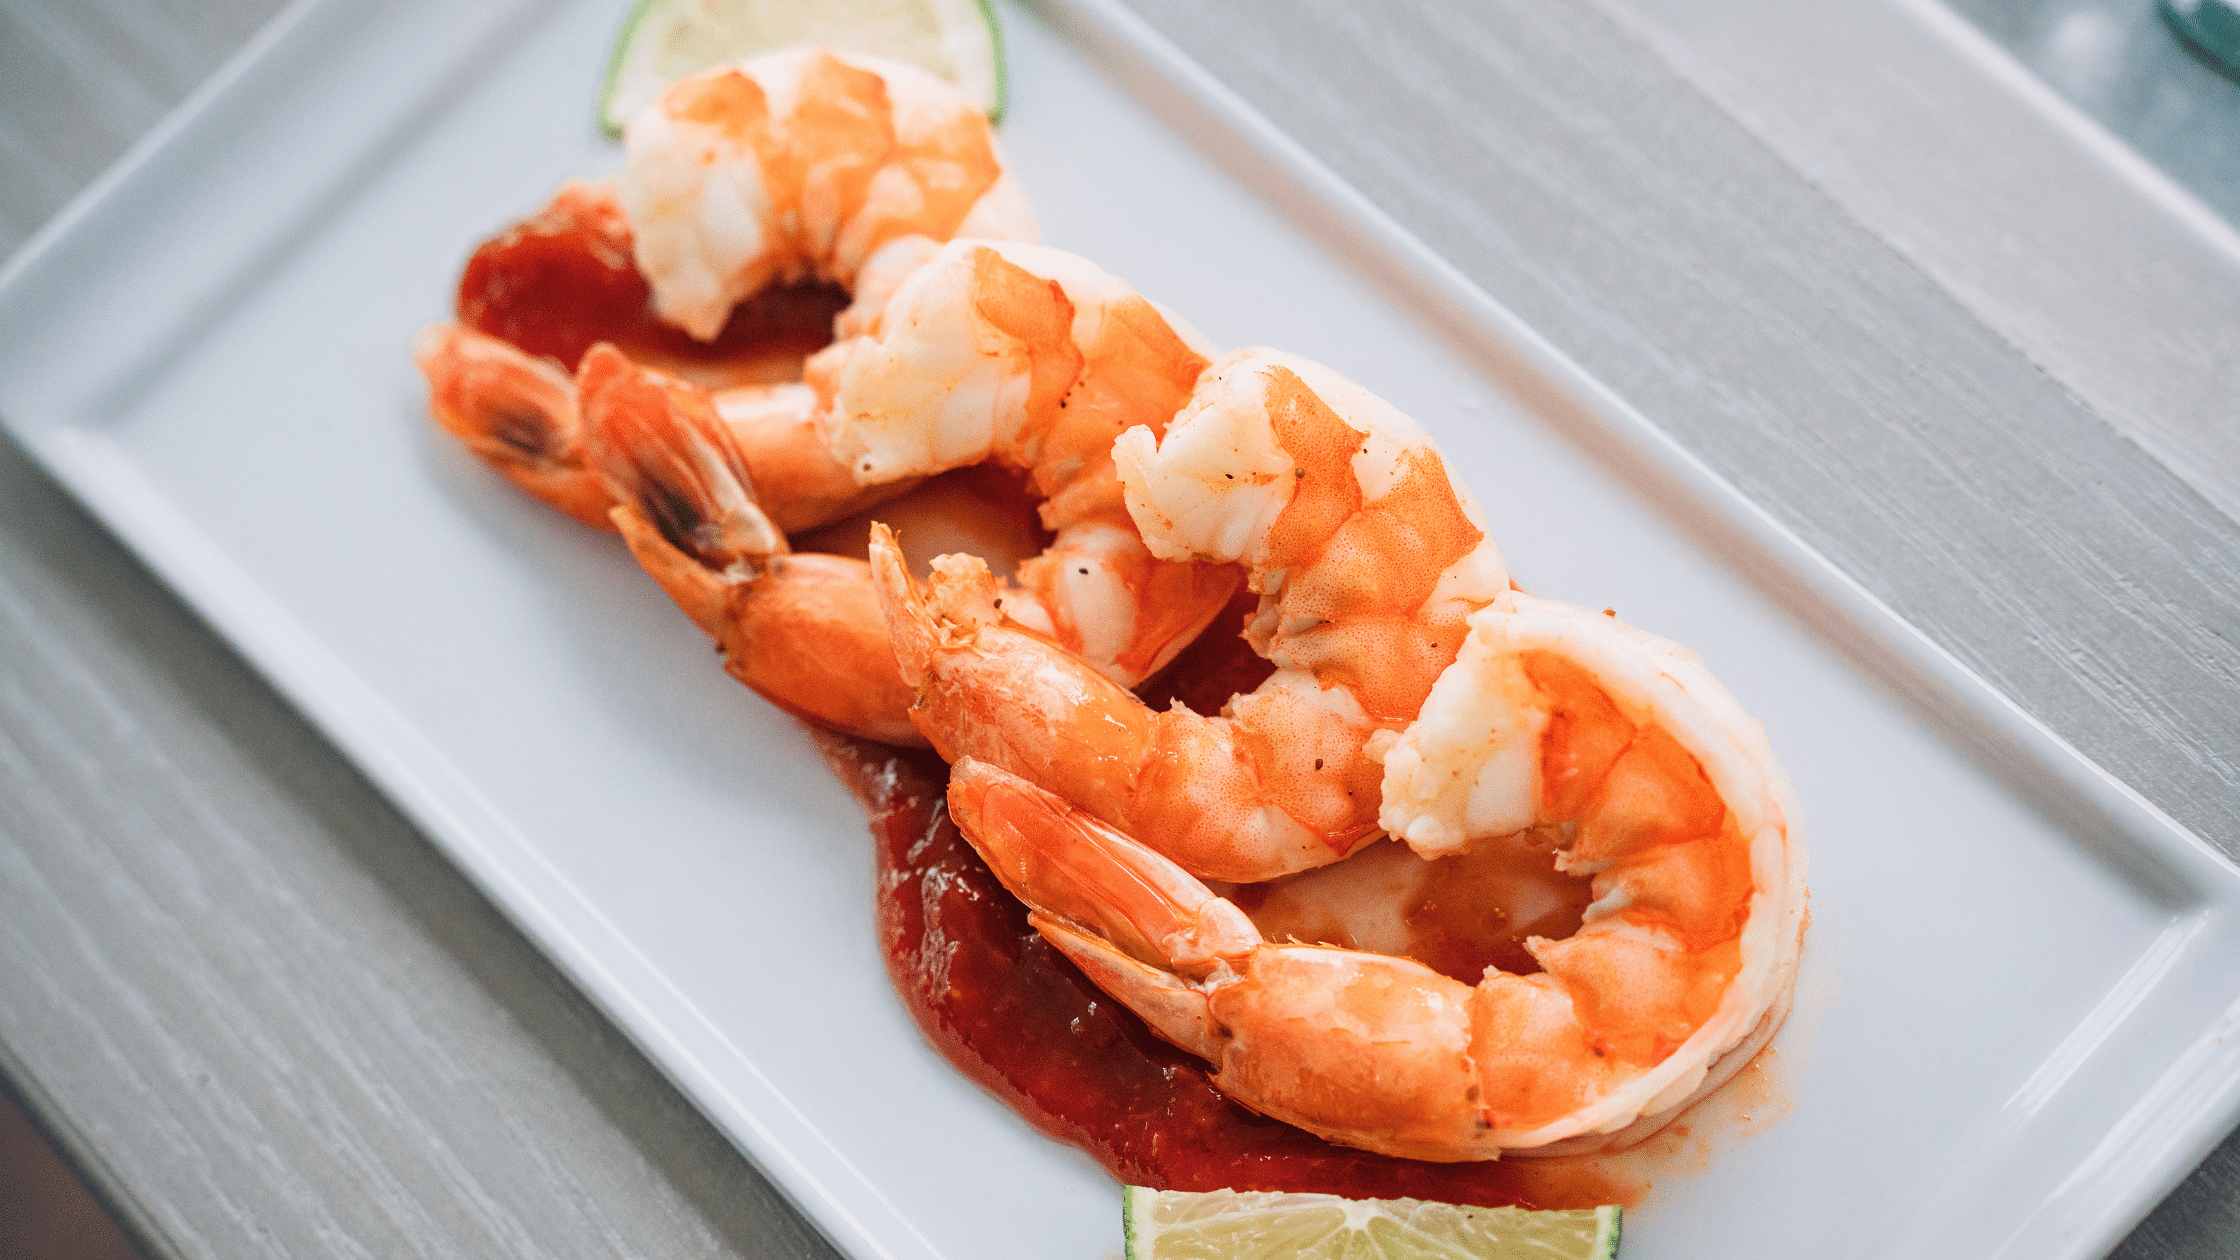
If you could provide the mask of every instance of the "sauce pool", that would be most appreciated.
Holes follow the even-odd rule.
[[[651,287],[634,266],[632,231],[607,194],[579,185],[563,189],[546,207],[480,244],[464,268],[456,296],[457,322],[573,370],[595,342],[612,342],[635,360],[712,388],[799,380],[802,358],[831,342],[834,317],[848,304],[848,294],[834,285],[810,283],[774,286],[739,304],[715,340],[703,343],[659,318],[652,305]]]
[[[1640,1193],[1579,1158],[1440,1164],[1399,1159],[1335,1145],[1233,1103],[1215,1089],[1203,1062],[1157,1038],[1137,1016],[1101,993],[1028,925],[1025,909],[1004,889],[949,820],[944,804],[948,770],[935,756],[818,732],[827,760],[868,808],[876,851],[878,924],[890,977],[920,1030],[948,1061],[1046,1134],[1088,1152],[1121,1182],[1172,1190],[1246,1189],[1428,1199],[1467,1205],[1566,1208],[1632,1201]],[[630,230],[605,194],[580,186],[563,190],[543,211],[483,243],[464,270],[456,300],[459,322],[572,368],[592,343],[612,340],[635,359],[713,387],[799,379],[801,357],[825,345],[847,295],[824,284],[779,287],[740,305],[714,343],[699,344],[658,318],[632,260]],[[1272,669],[1232,635],[1208,633],[1141,694],[1156,709],[1178,699],[1201,713],[1217,712],[1231,694],[1252,690]],[[1511,924],[1503,920],[1441,929],[1419,940],[1433,966],[1469,982],[1491,961],[1513,971],[1537,969],[1518,943],[1532,931],[1563,935],[1538,921]],[[852,551],[862,521],[828,526],[824,547]],[[1242,589],[1220,621],[1240,625],[1258,600]],[[1016,488],[974,484],[959,491],[1002,499]],[[1575,927],[1584,899],[1550,910]],[[1032,515],[1013,533],[1035,537]],[[1264,886],[1240,895],[1266,900]]]
[[[1338,1146],[1234,1104],[1213,1087],[1203,1062],[1157,1038],[1137,1017],[1098,990],[1028,925],[1024,908],[1005,891],[949,819],[944,805],[947,771],[935,756],[819,733],[827,760],[867,806],[876,849],[876,897],[882,949],[895,987],[926,1038],[957,1068],[1049,1136],[1085,1150],[1122,1183],[1200,1192],[1222,1188],[1332,1193],[1355,1197],[1412,1197],[1479,1206],[1589,1207],[1637,1197],[1584,1160],[1568,1159],[1442,1164],[1399,1159]]]

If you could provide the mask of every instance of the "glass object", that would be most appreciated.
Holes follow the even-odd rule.
[[[2240,6],[2233,0],[2160,0],[2164,17],[2195,49],[2228,74],[2240,76]]]

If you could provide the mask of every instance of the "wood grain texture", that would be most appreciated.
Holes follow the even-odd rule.
[[[1885,601],[2061,735],[2231,856],[2240,859],[2240,528],[1966,309],[1939,280],[1890,247],[1609,17],[1591,7],[1499,0],[1464,6],[1419,0],[1364,6],[1336,0],[1125,0],[1147,21],[1378,206]],[[2117,1251],[2127,1258],[2240,1254],[2240,1136],[2227,1140]]]
[[[313,730],[5,440],[0,438],[0,1066],[158,1255],[832,1255],[734,1150]],[[2233,528],[2082,406],[1604,17],[1571,6],[1291,5],[1137,0],[1159,27],[1493,293],[2057,729],[2230,851],[2240,842]],[[0,0],[0,251],[14,246],[271,12],[270,0]],[[2240,1144],[2229,1143],[2124,1245],[2127,1257],[2240,1251]]]
[[[159,1256],[343,1255],[812,1257],[834,1254],[683,1099],[359,774],[11,445],[0,446],[0,981],[0,1038],[11,1078]]]
[[[835,1253],[689,1105],[327,742],[5,439],[0,437],[0,1069],[153,1256],[832,1257]],[[270,0],[87,0],[67,6],[0,0],[0,251],[10,250],[235,50],[278,6]]]
[[[0,0],[0,149],[7,178],[0,180],[0,248],[12,249],[206,77],[281,6],[273,0],[70,0]]]
[[[2240,233],[2201,196],[2240,197],[2240,167],[2218,180],[2193,161],[2177,164],[2193,180],[2190,191],[2078,110],[1980,30],[1933,0],[1841,4],[1805,11],[1777,0],[1731,0],[1708,6],[1681,0],[1601,0],[1717,105],[2084,404],[2233,518],[2240,519],[2240,321]],[[2196,160],[2240,149],[2240,87],[2191,62],[2150,6],[2114,0],[2038,0],[2035,7],[2062,16],[2052,48],[2038,42],[2038,70],[2074,86],[2082,60],[2097,83],[2130,75],[2189,105],[2182,120]],[[2147,131],[2131,119],[2131,136],[2172,159],[2176,140]],[[2122,51],[2156,49],[2163,55],[2127,64]]]
[[[1456,7],[1423,0],[1365,8],[1329,0],[1247,0],[1203,7],[1184,0],[1131,0],[1130,5],[1371,200],[1880,597],[2077,746],[2229,854],[2240,856],[2240,524],[2223,516],[1819,192],[1608,17],[1590,8],[1511,1]]]

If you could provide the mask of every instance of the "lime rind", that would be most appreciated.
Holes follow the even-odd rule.
[[[637,0],[625,18],[609,55],[598,101],[599,120],[602,128],[609,136],[619,137],[622,132],[622,121],[615,118],[614,103],[618,94],[622,72],[630,51],[635,46],[638,27],[660,0]]]
[[[845,52],[888,57],[916,65],[956,84],[997,122],[1008,106],[1008,76],[1002,30],[990,0],[637,0],[625,17],[607,61],[598,102],[599,124],[608,135],[620,135],[630,116],[656,98],[667,83],[705,68],[788,47],[823,45]]]
[[[1623,1232],[1622,1209],[1616,1205],[1604,1205],[1595,1209],[1597,1230],[1596,1235],[1597,1250],[1593,1252],[1594,1260],[1617,1260]]]
[[[1622,1235],[1622,1211],[1616,1206],[1564,1211],[1466,1207],[1414,1199],[1356,1200],[1331,1195],[1222,1191],[1199,1194],[1125,1187],[1121,1206],[1126,1260],[1338,1260],[1371,1255],[1391,1260],[1615,1260]]]
[[[1006,46],[1002,29],[991,0],[974,0],[989,37],[994,80],[988,117],[991,124],[1001,124],[1008,105],[1008,76]]]
[[[1157,1192],[1144,1187],[1123,1185],[1122,1206],[1122,1220],[1124,1245],[1123,1254],[1126,1260],[1148,1260],[1150,1243],[1148,1237],[1149,1211]],[[1139,1253],[1139,1236],[1143,1248]]]

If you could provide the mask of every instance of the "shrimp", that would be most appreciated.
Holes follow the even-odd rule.
[[[812,276],[846,286],[886,248],[921,253],[924,241],[960,237],[1032,237],[1032,219],[1016,183],[1003,170],[985,119],[958,90],[919,68],[876,57],[803,48],[764,55],[681,79],[628,123],[618,202],[634,231],[634,258],[661,317],[703,341],[716,337],[738,301],[776,283]]]
[[[1748,1062],[1785,1018],[1805,917],[1805,851],[1790,822],[1795,802],[1761,732],[1690,654],[1598,613],[1511,593],[1471,616],[1469,642],[1406,734],[1383,736],[1386,828],[1447,852],[1536,829],[1554,845],[1558,868],[1591,878],[1592,902],[1567,938],[1523,941],[1538,970],[1523,974],[1491,966],[1471,985],[1407,957],[1269,940],[1240,908],[1146,845],[1018,777],[969,759],[953,768],[950,811],[1044,937],[1166,1039],[1215,1065],[1215,1085],[1242,1104],[1335,1141],[1394,1156],[1447,1161],[1602,1150],[1642,1139]]]
[[[991,463],[1020,467],[1043,502],[1042,523],[1055,534],[1045,551],[1019,565],[1017,584],[987,587],[985,615],[1079,658],[1115,685],[1140,683],[1187,645],[1228,601],[1238,582],[1234,569],[1157,560],[1129,521],[1109,452],[1114,435],[1140,420],[1164,426],[1207,361],[1148,301],[1079,259],[1034,247],[957,240],[944,247],[900,288],[864,333],[819,354],[808,375],[830,443],[869,484],[927,477]],[[834,681],[802,674],[776,675],[753,658],[774,651],[783,662],[808,649],[779,645],[785,628],[766,618],[748,626],[727,619],[763,611],[769,601],[745,594],[797,565],[757,499],[764,481],[749,455],[720,433],[707,404],[674,383],[605,393],[585,410],[595,457],[620,505],[614,517],[638,558],[695,620],[723,643],[732,673],[798,713],[814,702],[789,688]],[[838,655],[865,673],[864,698],[884,705],[879,739],[923,741],[907,717],[908,699],[880,618],[872,615],[848,633]],[[622,355],[596,350],[586,359],[585,380],[627,378]],[[864,568],[859,600],[875,608],[878,597]]]
[[[1132,686],[1159,670],[1206,626],[1236,588],[1235,570],[1160,559],[1149,550],[1129,514],[1113,459],[1114,440],[1131,426],[1162,433],[1208,365],[1210,349],[1199,335],[1119,280],[1077,257],[1036,245],[955,239],[910,277],[860,337],[838,342],[812,359],[805,375],[818,393],[830,451],[867,485],[992,461],[1026,471],[1054,540],[1045,552],[1020,566],[1014,583],[989,595],[991,613],[1053,641],[1119,685]]]
[[[610,347],[598,346],[585,356],[580,383],[593,464],[606,479],[613,523],[636,558],[695,622],[719,641],[728,671],[754,691],[807,721],[882,742],[912,746],[924,743],[905,715],[908,699],[880,626],[877,601],[865,562],[838,556],[791,553],[784,533],[754,500],[745,454],[707,392],[639,365]]]
[[[919,695],[911,715],[944,758],[986,760],[1065,795],[1092,815],[1128,831],[1198,875],[1237,883],[1263,880],[1340,860],[1377,829],[1381,769],[1366,752],[1372,735],[1405,727],[1463,643],[1465,617],[1507,588],[1507,572],[1475,506],[1416,423],[1326,367],[1258,348],[1234,353],[1211,366],[1163,437],[1144,426],[1122,433],[1113,451],[1127,506],[1152,555],[1243,567],[1261,600],[1244,636],[1276,671],[1213,717],[1179,706],[1157,713],[1035,636],[994,623],[991,581],[967,559],[936,564],[930,588],[921,591],[886,538],[876,538],[870,554],[900,667]]]
[[[901,286],[861,333],[815,356],[807,376],[825,439],[819,470],[844,462],[855,492],[994,462],[1025,470],[1053,538],[1043,553],[1019,565],[1016,584],[987,584],[981,616],[1016,628],[1119,686],[1134,685],[1163,667],[1209,623],[1237,587],[1234,568],[1158,560],[1133,530],[1110,452],[1115,435],[1140,421],[1163,429],[1208,361],[1151,303],[1083,261],[1038,247],[957,240],[942,248]],[[795,559],[763,496],[771,482],[735,433],[726,432],[712,403],[685,384],[636,369],[612,349],[595,349],[584,359],[584,409],[592,459],[619,505],[612,516],[638,559],[694,620],[723,643],[729,669],[757,691],[800,714],[891,742],[923,740],[907,717],[908,697],[878,616],[847,629],[819,620],[812,637],[837,636],[829,646],[789,643],[772,592],[792,589]],[[838,586],[861,574],[857,607],[878,604],[867,570],[848,570],[836,560],[815,562],[825,608],[839,607]],[[819,691],[842,683],[834,668],[859,681],[865,710],[837,720]]]
[[[502,340],[455,324],[423,328],[413,342],[413,353],[431,388],[429,408],[438,425],[462,441],[479,458],[535,498],[584,523],[604,529],[613,503],[604,486],[584,463],[574,380],[551,361],[531,356]]]
[[[416,335],[412,351],[431,386],[430,409],[438,423],[486,463],[535,498],[590,526],[609,531],[616,502],[601,472],[589,463],[577,381],[548,359],[532,356],[500,338],[459,325],[434,325]],[[708,397],[741,457],[756,498],[779,530],[791,534],[828,524],[908,492],[919,483],[914,478],[867,486],[857,484],[848,466],[835,460],[819,435],[814,391],[799,382],[717,388]]]
[[[673,85],[629,129],[625,172],[615,186],[569,183],[542,211],[478,247],[461,278],[456,324],[426,328],[414,345],[441,423],[495,469],[553,507],[603,528],[612,505],[601,476],[583,463],[577,406],[548,389],[554,374],[572,371],[593,344],[610,342],[637,361],[717,389],[723,410],[767,420],[767,431],[746,443],[766,509],[789,532],[837,519],[908,488],[902,481],[859,487],[846,465],[831,463],[810,425],[810,395],[768,388],[800,374],[801,357],[875,317],[900,283],[952,234],[1032,238],[1035,225],[1014,180],[1002,171],[985,120],[957,91],[913,66],[801,49],[718,68]]]

